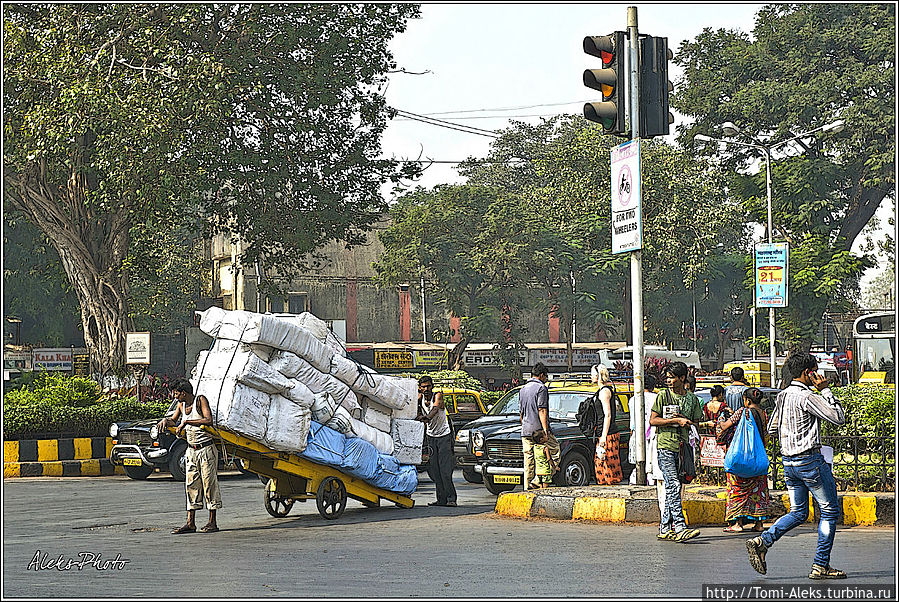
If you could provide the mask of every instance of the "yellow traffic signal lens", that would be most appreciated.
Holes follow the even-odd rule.
[[[601,90],[603,94],[604,98],[608,98],[613,95],[615,90],[614,86],[606,84],[601,84]]]

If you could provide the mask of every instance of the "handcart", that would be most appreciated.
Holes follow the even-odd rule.
[[[317,509],[323,518],[333,520],[339,518],[345,510],[348,497],[357,500],[367,507],[378,507],[382,498],[393,502],[397,507],[412,508],[415,502],[410,497],[376,487],[358,478],[345,474],[335,468],[314,462],[294,454],[273,450],[260,443],[224,429],[216,429],[206,426],[205,430],[220,440],[227,452],[242,459],[244,468],[268,479],[264,492],[264,506],[270,515],[277,518],[286,517],[296,501],[316,500]]]

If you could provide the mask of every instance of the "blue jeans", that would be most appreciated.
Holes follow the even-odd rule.
[[[660,533],[666,533],[673,528],[676,533],[682,531],[687,527],[682,507],[681,494],[681,483],[678,476],[677,466],[678,462],[678,452],[658,449],[658,463],[663,475],[665,491],[665,505],[661,517]]]
[[[824,567],[828,566],[840,509],[832,469],[819,452],[797,456],[783,456],[784,474],[790,500],[790,512],[779,519],[760,536],[765,545],[769,547],[789,531],[807,520],[809,513],[809,491],[818,503],[820,514],[818,530],[818,540],[814,563]]]

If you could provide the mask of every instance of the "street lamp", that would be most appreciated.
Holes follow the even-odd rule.
[[[773,144],[764,144],[756,138],[750,135],[755,143],[746,143],[733,140],[717,139],[701,134],[695,134],[694,140],[709,142],[719,142],[752,148],[762,151],[765,157],[766,173],[767,217],[767,240],[770,245],[773,241],[772,187],[771,172],[771,153],[773,149],[793,141],[798,141],[804,147],[800,139],[820,131],[825,132],[841,132],[846,125],[842,119],[830,123]],[[769,336],[770,372],[771,386],[775,386],[776,355],[775,348],[775,312],[773,306],[769,310]],[[732,122],[725,122],[722,126],[722,131],[725,136],[735,136],[744,132]]]

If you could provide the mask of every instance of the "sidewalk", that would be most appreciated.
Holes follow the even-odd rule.
[[[577,488],[553,488],[523,492],[507,492],[499,495],[494,511],[499,515],[521,518],[548,518],[566,520],[584,520],[638,524],[659,523],[660,517],[655,486],[618,485],[614,486],[593,486]],[[838,492],[843,510],[840,525],[894,526],[894,493],[870,493]],[[687,524],[725,526],[726,489],[722,487],[691,485],[684,488],[683,506]],[[786,491],[771,491],[771,515],[776,518],[788,512],[789,500]],[[815,522],[815,509],[813,503],[808,522]]]

